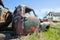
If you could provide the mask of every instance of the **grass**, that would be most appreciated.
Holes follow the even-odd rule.
[[[27,35],[27,36],[20,38],[23,40],[60,40],[60,23],[52,23],[51,21],[50,28],[48,31],[44,32],[39,32],[41,33],[36,32],[31,35]]]

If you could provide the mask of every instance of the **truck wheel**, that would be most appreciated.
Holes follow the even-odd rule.
[[[47,26],[45,31],[47,31],[50,27],[50,25]]]

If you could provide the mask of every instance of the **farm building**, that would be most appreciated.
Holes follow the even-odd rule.
[[[49,22],[50,21],[60,22],[60,12],[50,12],[42,19],[46,20],[46,18]]]

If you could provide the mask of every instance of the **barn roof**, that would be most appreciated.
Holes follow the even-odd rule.
[[[51,14],[54,16],[60,16],[60,12],[49,12],[48,15]]]

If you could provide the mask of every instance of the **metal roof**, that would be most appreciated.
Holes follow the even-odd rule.
[[[49,12],[48,15],[51,14],[54,16],[60,16],[60,12]]]

